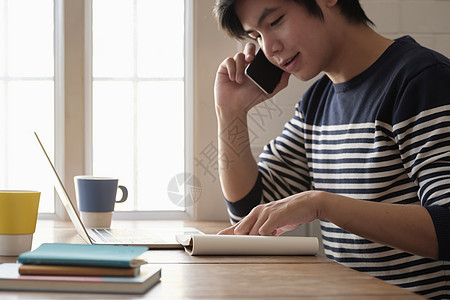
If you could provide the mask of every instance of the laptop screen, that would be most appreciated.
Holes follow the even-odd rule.
[[[50,165],[52,169],[55,176],[56,181],[54,185],[56,189],[58,195],[71,221],[75,227],[78,233],[88,244],[92,244],[90,237],[89,237],[85,228],[82,223],[80,218],[74,206],[73,205],[61,179],[57,172],[57,171],[46,151],[43,145],[36,132],[34,132],[38,142]]]

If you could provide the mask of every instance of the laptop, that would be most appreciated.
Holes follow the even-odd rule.
[[[196,228],[189,227],[162,229],[157,228],[147,229],[138,228],[139,230],[134,229],[110,228],[89,228],[85,227],[67,192],[67,191],[56,169],[36,132],[34,132],[36,138],[56,178],[55,188],[65,210],[78,233],[88,244],[98,244],[138,246],[145,246],[151,249],[182,249],[183,247],[176,239],[176,235],[181,235],[204,234]]]

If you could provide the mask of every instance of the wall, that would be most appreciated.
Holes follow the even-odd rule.
[[[214,106],[213,89],[216,70],[223,58],[232,55],[236,52],[236,43],[219,30],[212,14],[212,10],[215,0],[194,0],[194,105],[194,174],[199,180],[201,184],[201,195],[195,208],[195,218],[203,220],[227,220],[226,207],[221,195],[219,180],[217,170],[217,125]]]
[[[235,51],[241,47],[234,41],[229,39],[218,29],[212,14],[213,0],[196,0],[195,10],[196,16],[195,35],[197,39],[195,43],[195,100],[195,143],[196,175],[202,184],[202,195],[199,200],[202,204],[197,206],[196,215],[197,219],[227,219],[226,209],[221,195],[216,165],[211,160],[211,156],[217,149],[217,128],[214,109],[213,90],[214,78],[217,67],[225,57],[234,55]],[[362,0],[361,3],[368,16],[376,25],[375,30],[390,38],[399,37],[408,34],[425,46],[437,50],[450,58],[450,0],[393,0],[389,1],[369,0]],[[256,157],[260,152],[262,147],[272,138],[280,133],[285,122],[292,116],[294,106],[311,82],[303,83],[291,77],[289,87],[275,97],[272,101],[259,105],[250,112],[249,119],[250,130],[253,132],[254,140],[252,144],[252,150]],[[317,225],[302,230],[307,233],[318,233]]]

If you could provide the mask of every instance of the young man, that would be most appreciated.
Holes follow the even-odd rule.
[[[320,218],[326,256],[341,263],[429,297],[448,299],[450,294],[450,86],[450,59],[419,45],[409,36],[393,40],[385,38],[371,29],[370,22],[356,0],[218,0],[214,9],[220,26],[233,37],[255,39],[271,62],[285,71],[274,93],[268,97],[244,75],[244,68],[254,59],[255,45],[247,44],[244,51],[224,60],[217,71],[215,86],[215,102],[219,128],[220,170],[221,183],[231,219],[236,223],[221,234],[277,235]],[[246,116],[249,109],[286,88],[290,74],[301,80],[309,80],[322,72],[326,74],[310,87],[296,107],[294,115],[281,134],[265,147],[257,165],[251,153]]]

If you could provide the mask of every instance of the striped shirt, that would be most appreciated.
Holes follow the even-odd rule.
[[[374,64],[358,76],[345,83],[333,84],[326,75],[313,84],[296,106],[294,117],[286,124],[281,135],[267,144],[260,156],[258,180],[250,193],[243,199],[235,203],[227,202],[229,214],[233,222],[239,220],[258,204],[277,200],[310,189],[326,191],[361,200],[400,204],[421,205],[428,209],[434,223],[438,239],[440,260],[433,260],[417,256],[376,243],[350,233],[327,221],[320,221],[325,254],[333,260],[430,298],[450,299],[450,66],[449,59],[433,51],[420,46],[410,37],[406,36],[396,40]]]

